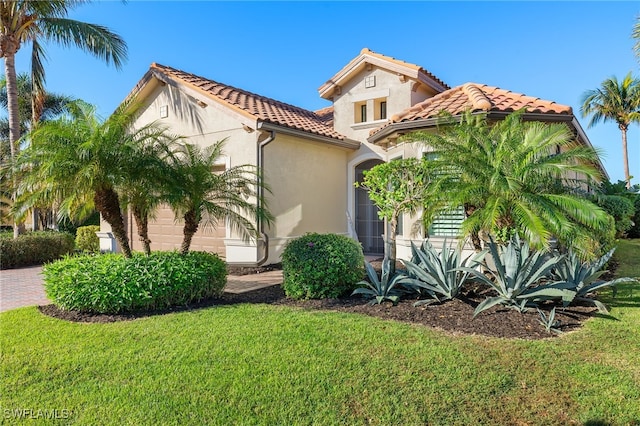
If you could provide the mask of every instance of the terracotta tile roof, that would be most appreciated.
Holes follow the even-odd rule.
[[[474,112],[482,111],[489,112],[512,112],[524,108],[528,113],[559,114],[573,115],[571,107],[553,102],[505,90],[497,87],[473,83],[467,83],[446,91],[413,106],[395,115],[384,125],[372,131],[371,135],[378,133],[383,129],[395,123],[433,118],[443,111],[447,112],[453,115],[457,115],[467,110]]]
[[[334,106],[329,106],[315,111],[314,112],[325,124],[326,125],[332,127],[333,125]]]
[[[153,63],[151,69],[158,72],[172,80],[177,80],[236,110],[243,112],[265,122],[339,140],[346,140],[344,136],[334,130],[331,125],[327,125],[327,117],[319,115],[311,111],[291,105],[224,84],[170,67]]]

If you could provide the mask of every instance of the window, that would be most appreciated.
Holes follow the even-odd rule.
[[[428,230],[428,234],[432,236],[455,237],[459,235],[460,229],[465,217],[463,206],[456,208],[458,209],[443,212],[436,216],[433,221]]]
[[[369,88],[377,86],[376,85],[376,78],[374,74],[373,76],[369,76],[365,77],[365,88]]]
[[[374,99],[374,120],[383,120],[387,118],[387,98],[377,98],[379,99]]]
[[[367,108],[366,101],[362,101],[364,102],[359,102],[355,103],[355,110],[354,114],[355,118],[354,122],[359,123],[363,123],[367,121]]]
[[[465,218],[464,208],[461,206],[453,210],[442,212],[435,217],[428,230],[428,235],[433,236],[450,237],[454,237],[458,236],[462,223]],[[425,152],[422,157],[429,161],[437,160],[437,154],[433,152]]]

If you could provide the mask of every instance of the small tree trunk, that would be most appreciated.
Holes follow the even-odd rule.
[[[624,172],[625,174],[626,188],[629,189],[631,188],[631,179],[629,169],[628,157],[627,140],[627,132],[628,126],[626,125],[620,124],[619,127],[622,133],[622,138],[623,160]]]
[[[388,241],[388,247],[389,273],[390,278],[395,274],[396,270],[396,235],[398,220],[397,214],[394,214],[392,218],[389,223],[390,227],[390,234],[387,239]]]
[[[136,222],[139,238],[142,244],[145,255],[149,256],[151,252],[150,246],[151,242],[148,235],[148,216],[142,212],[138,209],[134,207],[132,210],[134,218]]]
[[[120,246],[123,254],[127,258],[131,258],[132,255],[121,210],[117,193],[112,189],[108,188],[106,189],[97,190],[94,196],[94,201],[96,209],[100,212],[105,221],[111,225],[113,234]]]
[[[191,210],[184,214],[184,223],[183,232],[184,238],[181,247],[181,254],[185,255],[189,252],[192,239],[193,236],[197,231],[199,224],[198,220],[197,220],[195,211]]]

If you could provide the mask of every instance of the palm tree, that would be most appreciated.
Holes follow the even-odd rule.
[[[427,217],[432,219],[438,212],[465,206],[466,218],[462,226],[463,235],[475,235],[474,246],[480,250],[479,235],[516,232],[523,236],[535,247],[548,247],[553,236],[570,247],[575,241],[589,236],[592,228],[600,229],[606,227],[609,219],[607,214],[576,192],[590,181],[600,179],[600,174],[594,165],[598,154],[591,148],[575,144],[572,134],[565,125],[522,121],[522,112],[517,112],[490,126],[484,118],[467,114],[459,124],[450,124],[439,133],[419,133],[408,136],[414,140],[421,140],[433,150],[432,182],[429,186]],[[572,179],[577,175],[583,178]]]
[[[231,226],[233,231],[238,232],[243,239],[248,240],[257,236],[257,228],[253,220],[270,223],[274,217],[268,212],[263,199],[258,204],[251,202],[257,195],[257,186],[259,171],[249,165],[242,165],[231,167],[220,173],[214,173],[215,167],[223,156],[224,140],[203,149],[195,145],[185,144],[171,157],[173,171],[169,193],[169,202],[176,215],[184,221],[183,233],[184,237],[181,247],[181,253],[188,253],[193,235],[197,232],[201,223],[205,226],[215,227],[225,223],[225,219]]]
[[[599,122],[613,121],[617,123],[622,134],[623,162],[625,177],[627,188],[631,188],[631,178],[629,170],[627,143],[627,131],[631,122],[640,122],[640,80],[632,77],[629,72],[620,83],[614,76],[604,81],[599,88],[587,91],[583,94],[581,112],[583,117],[591,115],[589,127]]]
[[[30,133],[31,143],[21,154],[19,164],[32,169],[22,181],[19,206],[24,209],[41,200],[59,199],[59,215],[77,217],[91,212],[94,208],[100,212],[103,219],[111,225],[112,231],[125,256],[130,258],[131,252],[124,222],[118,191],[147,170],[156,166],[157,160],[145,155],[144,145],[163,142],[162,131],[158,130],[153,123],[132,131],[131,124],[140,108],[124,104],[106,120],[102,121],[96,116],[95,107],[80,101],[70,103],[68,115],[41,125]]]
[[[33,91],[30,75],[22,73],[17,76],[18,112],[20,127],[20,137],[24,136],[31,128],[32,110],[31,98]],[[0,160],[3,164],[3,170],[5,173],[0,183],[0,187],[4,195],[4,200],[8,204],[6,208],[8,212],[11,204],[11,195],[14,191],[11,187],[14,180],[10,176],[12,171],[10,165],[9,130],[9,120],[3,117],[0,121]],[[43,100],[43,107],[39,121],[45,121],[53,119],[66,111],[66,105],[73,100],[71,97],[55,94],[47,93]],[[6,76],[0,77],[0,106],[6,110],[8,108],[7,83]],[[38,206],[41,221],[46,217],[46,213],[50,206]]]
[[[148,256],[151,252],[151,242],[148,232],[149,219],[153,218],[157,209],[168,197],[164,189],[171,187],[170,179],[171,173],[170,164],[166,161],[171,155],[171,150],[180,137],[170,135],[164,127],[152,125],[146,127],[145,131],[138,131],[137,141],[140,151],[136,159],[138,164],[133,166],[130,178],[121,184],[118,189],[123,207],[129,206],[135,221],[139,237],[142,244],[144,253]]]
[[[71,10],[88,1],[82,0],[55,0],[43,1],[21,0],[2,0],[0,4],[0,57],[5,58],[5,74],[6,78],[9,130],[9,142],[11,159],[15,160],[18,151],[17,142],[20,137],[20,126],[18,92],[15,64],[15,56],[24,43],[31,42],[31,78],[33,86],[32,107],[32,121],[37,122],[42,112],[45,96],[45,73],[42,60],[46,57],[43,42],[51,41],[66,46],[75,46],[114,65],[119,68],[126,58],[127,52],[126,44],[119,36],[102,26],[82,22],[66,18]],[[14,225],[14,235],[17,235],[17,227]]]

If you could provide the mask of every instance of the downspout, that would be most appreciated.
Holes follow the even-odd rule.
[[[258,170],[260,178],[257,190],[257,205],[258,209],[262,207],[264,194],[264,189],[262,183],[262,179],[264,171],[264,148],[275,139],[275,132],[271,130],[268,137],[261,142],[258,142],[257,159]],[[256,262],[256,266],[260,266],[266,262],[269,256],[269,237],[264,231],[264,225],[262,220],[258,219],[257,222],[257,230],[263,241],[264,247],[263,256]]]
[[[258,209],[263,206],[264,189],[261,184],[264,165],[264,148],[275,139],[275,131],[269,130],[269,136],[264,140],[260,142],[258,136],[257,151],[257,157],[256,161],[259,173],[260,173],[257,182],[257,205]],[[262,256],[255,262],[228,262],[228,264],[237,266],[248,267],[258,267],[264,264],[268,260],[269,254],[269,237],[264,231],[264,226],[263,221],[257,218],[257,232],[264,244],[264,248]]]

